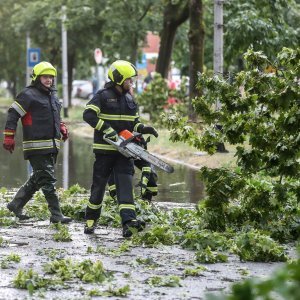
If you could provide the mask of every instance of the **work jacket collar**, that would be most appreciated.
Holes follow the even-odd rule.
[[[44,94],[49,95],[50,95],[57,90],[53,87],[47,88],[46,87],[41,84],[43,83],[38,82],[36,83],[32,86],[38,89],[38,90]]]
[[[121,89],[123,90],[121,91],[119,90],[115,84],[111,81],[110,81],[106,83],[104,87],[106,88],[110,88],[119,96],[121,96],[127,94],[128,91],[124,91],[122,87]]]

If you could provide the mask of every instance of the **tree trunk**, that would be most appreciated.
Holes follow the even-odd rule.
[[[160,73],[163,78],[167,78],[168,74],[171,57],[173,45],[174,40],[177,28],[185,21],[189,18],[189,1],[185,0],[180,0],[175,6],[170,0],[164,10],[164,15],[163,28],[160,34],[160,46],[158,58],[156,66],[156,72]]]
[[[161,41],[160,45],[158,58],[156,68],[156,72],[160,73],[164,79],[168,77],[169,68],[171,57],[173,47],[173,43],[175,36],[177,28],[173,26],[173,25],[169,23],[164,25],[164,28],[161,34]]]
[[[138,38],[136,33],[135,35],[132,39],[132,48],[130,56],[130,62],[135,65],[138,57]]]
[[[189,105],[189,117],[191,120],[195,120],[195,115],[194,110],[192,104],[192,99],[201,94],[201,91],[197,90],[196,86],[198,79],[198,75],[203,72],[204,50],[204,36],[203,13],[203,9],[202,0],[190,0],[190,5],[189,9],[190,13],[190,22],[189,37],[190,59],[189,74],[190,80],[189,87],[190,89],[189,94],[190,98]]]
[[[12,81],[7,81],[7,89],[13,98],[14,99],[15,99],[17,95],[16,84],[17,86],[16,81],[16,80]]]

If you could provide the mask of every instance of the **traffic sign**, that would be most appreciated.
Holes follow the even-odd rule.
[[[97,64],[100,64],[102,60],[102,52],[100,48],[96,48],[94,51],[94,57]]]
[[[136,66],[138,70],[143,69],[147,69],[147,58],[145,52],[142,56],[140,62],[139,59],[136,63]]]
[[[27,52],[27,66],[29,67],[33,67],[38,63],[40,62],[40,58],[41,54],[40,48],[29,48]]]

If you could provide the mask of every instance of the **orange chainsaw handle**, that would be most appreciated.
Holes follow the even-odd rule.
[[[136,135],[131,132],[127,130],[122,130],[119,134],[119,136],[123,138],[124,139],[122,143],[119,145],[123,147],[130,142],[135,139],[138,141],[140,141],[139,136],[141,136],[141,134],[136,134]]]
[[[134,137],[133,133],[129,132],[131,131],[126,130],[122,130],[119,134],[119,136],[123,138],[125,140],[130,139],[128,138],[132,138]]]

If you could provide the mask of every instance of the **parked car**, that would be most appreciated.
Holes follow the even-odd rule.
[[[91,81],[85,80],[74,80],[72,83],[72,98],[76,98],[88,99],[88,100],[92,98],[93,96],[93,86]]]

